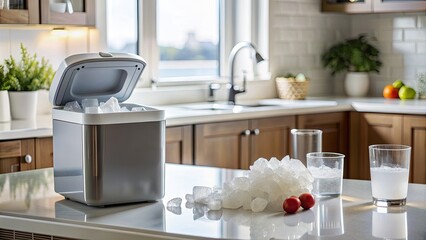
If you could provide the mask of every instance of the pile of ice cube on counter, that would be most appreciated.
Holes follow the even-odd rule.
[[[83,99],[81,105],[76,101],[66,103],[63,109],[67,111],[79,112],[90,113],[104,113],[127,112],[135,112],[146,111],[145,107],[140,106],[129,109],[125,106],[120,106],[120,105],[116,97],[112,97],[105,102],[98,103],[98,99]]]
[[[230,181],[224,183],[222,188],[216,187],[212,188],[204,186],[194,186],[192,194],[186,194],[185,198],[187,202],[186,206],[201,204],[201,209],[210,210],[219,210],[223,208],[234,209],[241,208],[255,212],[261,212],[266,209],[270,211],[282,211],[282,205],[284,200],[291,196],[298,196],[303,193],[312,191],[312,186],[314,179],[312,175],[299,159],[291,159],[288,155],[281,160],[274,158],[269,160],[262,158],[258,159],[254,163],[244,177],[235,177]],[[180,207],[183,199],[178,197],[170,200],[167,204],[167,209],[175,213],[181,212]]]

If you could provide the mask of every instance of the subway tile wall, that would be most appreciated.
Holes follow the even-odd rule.
[[[273,78],[291,72],[295,74],[301,72],[308,76],[311,80],[308,96],[325,96],[339,94],[335,89],[339,89],[343,86],[340,81],[336,81],[330,76],[329,72],[322,67],[321,58],[321,54],[333,44],[346,38],[351,34],[350,28],[350,19],[347,15],[330,13],[321,13],[321,0],[275,0],[270,2],[270,61],[271,75]],[[336,88],[334,82],[340,87]]]
[[[311,78],[311,85],[308,96],[344,95],[343,84],[344,74],[339,74],[333,77],[330,75],[329,71],[323,68],[320,59],[322,53],[332,45],[349,37],[354,37],[361,33],[366,33],[377,38],[377,42],[373,43],[381,50],[383,66],[379,74],[371,73],[370,96],[381,96],[383,87],[387,84],[397,79],[402,79],[414,88],[416,74],[420,72],[426,72],[426,12],[412,13],[370,14],[352,15],[333,13],[324,13],[320,11],[321,0],[272,0],[270,4],[270,64],[272,77],[282,75],[288,72],[303,72]]]
[[[422,72],[426,73],[426,12],[419,13],[402,13],[362,15],[355,15],[351,16],[351,35],[355,36],[361,33],[367,33],[377,38],[376,46],[381,50],[383,66],[380,71],[380,74],[370,74],[371,81],[370,86],[370,95],[375,96],[381,96],[383,87],[397,79],[401,79],[412,87],[416,86],[415,80],[418,73]]]

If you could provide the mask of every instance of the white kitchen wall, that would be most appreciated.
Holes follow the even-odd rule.
[[[351,15],[335,13],[324,13],[320,11],[321,0],[270,0],[270,62],[271,78],[291,72],[295,73],[302,72],[311,78],[311,85],[308,96],[344,95],[343,88],[343,74],[333,77],[322,66],[320,58],[322,53],[330,46],[348,37],[355,36],[361,33],[369,33],[375,35],[378,40],[377,45],[382,52],[384,65],[379,74],[371,74],[371,96],[381,96],[381,91],[384,85],[396,79],[400,78],[413,85],[416,72],[426,71],[426,13],[394,14],[373,14]],[[30,52],[46,57],[52,64],[55,69],[66,56],[77,53],[102,51],[105,43],[96,29],[80,28],[70,29],[65,37],[52,34],[51,29],[28,28],[10,29],[0,28],[0,61],[12,54],[15,58],[19,56],[19,44],[22,42]],[[130,99],[149,104],[169,104],[173,102],[204,101],[207,96],[207,88],[181,88],[166,88],[165,93],[161,91],[154,92],[146,90],[139,91]],[[274,81],[256,81],[248,84],[248,93],[236,96],[240,99],[244,99],[276,96]],[[106,17],[102,14],[97,14],[97,24],[104,24]],[[223,87],[218,93],[218,99],[226,99],[226,91]],[[97,4],[103,8],[104,4]]]
[[[54,69],[56,69],[64,58],[72,54],[83,53],[89,52],[97,49],[96,38],[97,34],[95,29],[81,28],[72,28],[62,32],[58,32],[45,28],[41,29],[21,28],[16,29],[0,29],[0,59],[2,63],[7,58],[11,55],[15,58],[20,59],[20,44],[22,43],[28,50],[31,55],[36,53],[39,58],[44,57],[51,63]]]
[[[311,80],[308,96],[324,96],[337,94],[341,94],[341,91],[335,91],[333,78],[330,75],[322,66],[321,59],[321,54],[333,44],[346,38],[350,35],[350,18],[347,14],[324,13],[320,12],[321,6],[321,0],[272,0],[270,4],[270,65],[272,77],[283,75],[289,72],[296,74],[301,72],[308,76]],[[336,81],[337,85],[337,89],[341,89],[341,81]]]
[[[370,95],[377,96],[381,96],[383,87],[397,79],[400,79],[410,86],[415,87],[415,82],[416,74],[422,72],[426,72],[426,12],[421,13],[392,14],[356,15],[351,16],[351,35],[355,36],[361,33],[367,33],[377,38],[377,42],[375,43],[381,52],[383,65],[379,74],[370,74],[371,81],[370,88]]]

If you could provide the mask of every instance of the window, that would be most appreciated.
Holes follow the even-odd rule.
[[[218,0],[157,0],[157,40],[160,54],[159,69],[159,78],[182,77],[195,77],[212,76],[217,78],[219,75],[219,4]]]
[[[264,58],[268,59],[268,0],[249,1],[245,0],[142,0],[126,1],[126,6],[120,1],[107,0],[107,25],[106,29],[109,49],[119,51],[136,52],[144,58],[148,63],[143,75],[141,86],[148,86],[154,78],[160,84],[168,84],[209,83],[213,81],[226,81],[225,78],[229,76],[228,57],[233,46],[240,41],[251,41]],[[235,79],[242,78],[242,72],[246,73],[247,79],[259,79],[268,74],[268,63],[264,63],[253,66],[248,49],[241,53],[237,59]]]
[[[126,1],[124,5],[122,1],[107,0],[106,7],[106,16],[108,16],[106,19],[107,28],[106,35],[107,41],[108,51],[113,52],[124,52],[138,54],[138,10],[138,1]]]

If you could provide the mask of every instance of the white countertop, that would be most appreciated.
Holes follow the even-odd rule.
[[[186,204],[184,195],[192,192],[193,185],[220,186],[234,177],[245,173],[241,170],[231,170],[207,167],[166,164],[165,181],[165,196],[162,201],[147,203],[139,203],[105,207],[91,207],[69,200],[53,191],[53,168],[6,174],[0,174],[0,214],[1,228],[61,236],[72,238],[109,239],[182,239],[316,239],[376,239],[372,236],[391,239],[396,238],[402,234],[410,239],[425,239],[424,227],[426,223],[426,185],[409,184],[407,206],[402,208],[388,208],[393,213],[384,213],[385,208],[376,208],[371,201],[371,189],[369,181],[353,180],[343,180],[343,195],[337,198],[319,199],[313,209],[286,216],[283,212],[268,212],[254,213],[243,210],[224,210],[204,212],[201,207],[193,208]],[[166,208],[167,201],[176,197],[184,198],[180,211],[172,212]]]
[[[188,108],[189,104],[155,106],[166,111],[166,126],[175,126],[213,122],[239,120],[290,115],[323,113],[345,111],[371,112],[382,113],[408,114],[421,115],[426,116],[426,100],[397,100],[378,98],[311,98],[313,99],[295,101],[276,99],[267,99],[241,102],[241,104],[260,103],[270,106],[266,106],[247,108],[237,108],[226,110],[196,110]],[[4,123],[0,123],[0,140],[5,140],[27,138],[52,136],[52,122],[51,115],[40,115],[37,119],[28,121],[16,120]],[[202,105],[208,103],[198,103]]]

